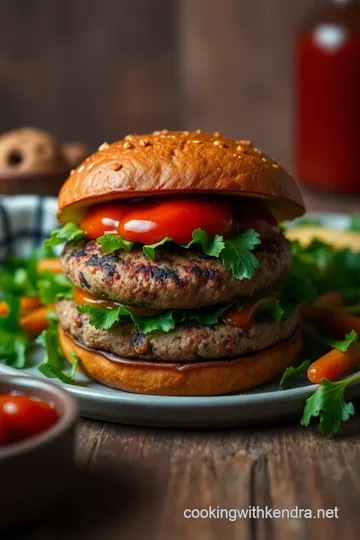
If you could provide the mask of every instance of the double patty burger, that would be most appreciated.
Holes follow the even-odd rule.
[[[64,225],[60,236],[69,240],[61,256],[62,269],[74,286],[74,300],[62,300],[57,303],[60,346],[66,358],[71,362],[71,353],[77,353],[83,371],[96,381],[131,392],[170,395],[214,395],[246,390],[278,375],[297,359],[301,343],[296,310],[285,309],[282,297],[282,280],[292,266],[290,245],[280,232],[277,222],[301,215],[304,210],[302,197],[294,181],[282,167],[257,149],[248,141],[227,139],[217,133],[210,135],[200,132],[170,132],[164,130],[150,135],[131,136],[110,145],[105,143],[70,176],[60,192],[58,218]]]

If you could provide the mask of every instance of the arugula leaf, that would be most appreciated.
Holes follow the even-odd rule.
[[[340,341],[336,341],[332,343],[332,347],[335,348],[340,351],[345,352],[347,351],[349,346],[353,343],[354,343],[358,340],[358,336],[354,329],[351,332],[346,335],[344,340]]]
[[[349,225],[348,228],[349,231],[360,232],[360,213],[355,213],[351,216],[351,220]]]
[[[221,253],[221,257],[226,268],[232,271],[234,277],[239,280],[252,278],[256,269],[259,265],[259,261],[252,252],[256,246],[257,246],[261,243],[259,233],[252,229],[249,229],[239,236],[232,237],[225,239],[225,245]]]
[[[300,375],[306,373],[308,368],[310,365],[310,360],[304,360],[302,363],[297,366],[290,366],[286,368],[281,378],[280,383],[280,389],[284,389],[288,387],[288,381],[298,377]]]
[[[149,259],[154,260],[155,256],[155,249],[160,246],[168,242],[172,242],[172,238],[167,237],[162,240],[156,243],[149,245],[144,245],[142,249],[144,253]]]
[[[45,271],[37,281],[38,294],[43,304],[49,305],[60,299],[73,299],[73,286],[71,282],[68,278],[62,274],[55,274],[49,271]]]
[[[20,327],[18,322],[20,311],[20,299],[18,298],[9,296],[5,300],[9,308],[6,316],[0,317],[0,358],[5,360],[7,364],[15,368],[21,369],[26,366],[26,351],[30,341],[29,337]]]
[[[192,240],[187,244],[180,246],[185,249],[189,249],[192,245],[196,244],[200,244],[203,252],[209,256],[218,257],[223,250],[225,246],[224,240],[222,236],[216,235],[214,237],[210,238],[207,232],[199,228],[192,232]]]
[[[301,425],[305,426],[309,425],[312,417],[320,417],[319,430],[322,436],[332,435],[338,431],[342,422],[346,422],[355,411],[353,404],[350,402],[345,402],[344,393],[349,384],[360,378],[360,372],[350,377],[338,382],[331,382],[324,378],[320,386],[313,395],[307,399],[303,414],[301,421]]]
[[[73,364],[70,372],[66,373],[64,371],[64,367],[67,363],[60,349],[58,338],[58,323],[57,319],[52,317],[49,321],[49,326],[47,330],[45,330],[37,337],[36,342],[45,348],[45,357],[42,363],[38,367],[39,371],[48,378],[57,378],[63,382],[69,384],[73,384],[76,370],[77,360],[74,363],[74,357],[72,352]]]
[[[83,239],[86,235],[85,233],[76,223],[70,222],[58,229],[53,230],[49,239],[45,240],[44,244],[45,248],[52,247],[63,243]]]
[[[134,242],[129,241],[122,238],[118,235],[112,234],[104,234],[103,236],[98,238],[97,241],[101,246],[103,253],[112,253],[118,250],[124,250],[128,252],[133,248]]]
[[[139,317],[134,314],[124,306],[122,305],[115,309],[100,308],[88,305],[79,305],[75,307],[81,313],[89,313],[89,323],[97,329],[106,330],[110,328],[115,324],[123,319],[130,318],[142,333],[149,333],[156,330],[163,332],[167,332],[175,327],[175,321],[171,311],[162,312],[162,313],[155,317]]]

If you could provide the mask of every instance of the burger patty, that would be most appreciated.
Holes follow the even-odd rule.
[[[274,284],[291,269],[291,250],[289,242],[280,234],[273,239],[262,243],[255,253],[259,261],[259,265],[252,279],[239,280],[233,277],[232,273],[224,268],[221,259],[209,257],[198,251],[163,247],[156,250],[155,260],[151,260],[145,256],[140,246],[134,247],[130,252],[118,251],[112,254],[104,254],[96,241],[83,241],[67,244],[61,257],[61,262],[64,273],[74,284],[95,296],[108,299],[129,305],[139,305],[162,309],[187,309],[229,302],[238,297],[250,297],[256,292]]]
[[[198,324],[182,325],[167,333],[156,331],[146,335],[138,331],[133,323],[120,323],[108,330],[99,330],[90,325],[87,314],[80,314],[76,309],[74,301],[62,300],[55,305],[61,327],[82,344],[89,348],[109,352],[118,356],[158,362],[192,362],[211,359],[232,358],[265,349],[289,338],[298,327],[299,321],[298,315],[294,314],[281,322],[263,323],[254,322],[250,327],[244,329],[222,323],[210,326]]]

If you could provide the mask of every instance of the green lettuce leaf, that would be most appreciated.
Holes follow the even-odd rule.
[[[86,237],[85,233],[76,223],[70,222],[58,229],[53,230],[49,239],[45,240],[44,244],[45,248],[49,248],[67,242],[79,240]]]
[[[73,285],[69,279],[62,274],[55,274],[49,271],[46,271],[42,273],[37,281],[38,294],[42,302],[46,305],[53,304],[56,300],[65,299],[73,299]]]
[[[171,238],[166,237],[162,240],[156,243],[149,245],[144,245],[142,249],[144,253],[149,259],[154,260],[155,256],[155,249],[160,246],[164,245],[165,243],[172,242]]]

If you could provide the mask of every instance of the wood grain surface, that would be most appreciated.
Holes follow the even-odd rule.
[[[78,474],[74,485],[65,502],[43,518],[42,522],[11,532],[8,537],[24,540],[55,540],[88,538],[93,540],[142,539],[152,540],[235,539],[263,540],[274,539],[284,540],[357,539],[360,520],[358,509],[360,474],[360,447],[359,414],[344,427],[341,436],[331,439],[320,439],[314,430],[305,430],[296,423],[212,432],[191,432],[129,427],[84,420],[79,427]],[[243,509],[254,506],[262,508],[283,509],[301,508],[314,510],[338,508],[339,519],[239,519],[233,522],[225,519],[184,519],[184,510],[210,507]]]

